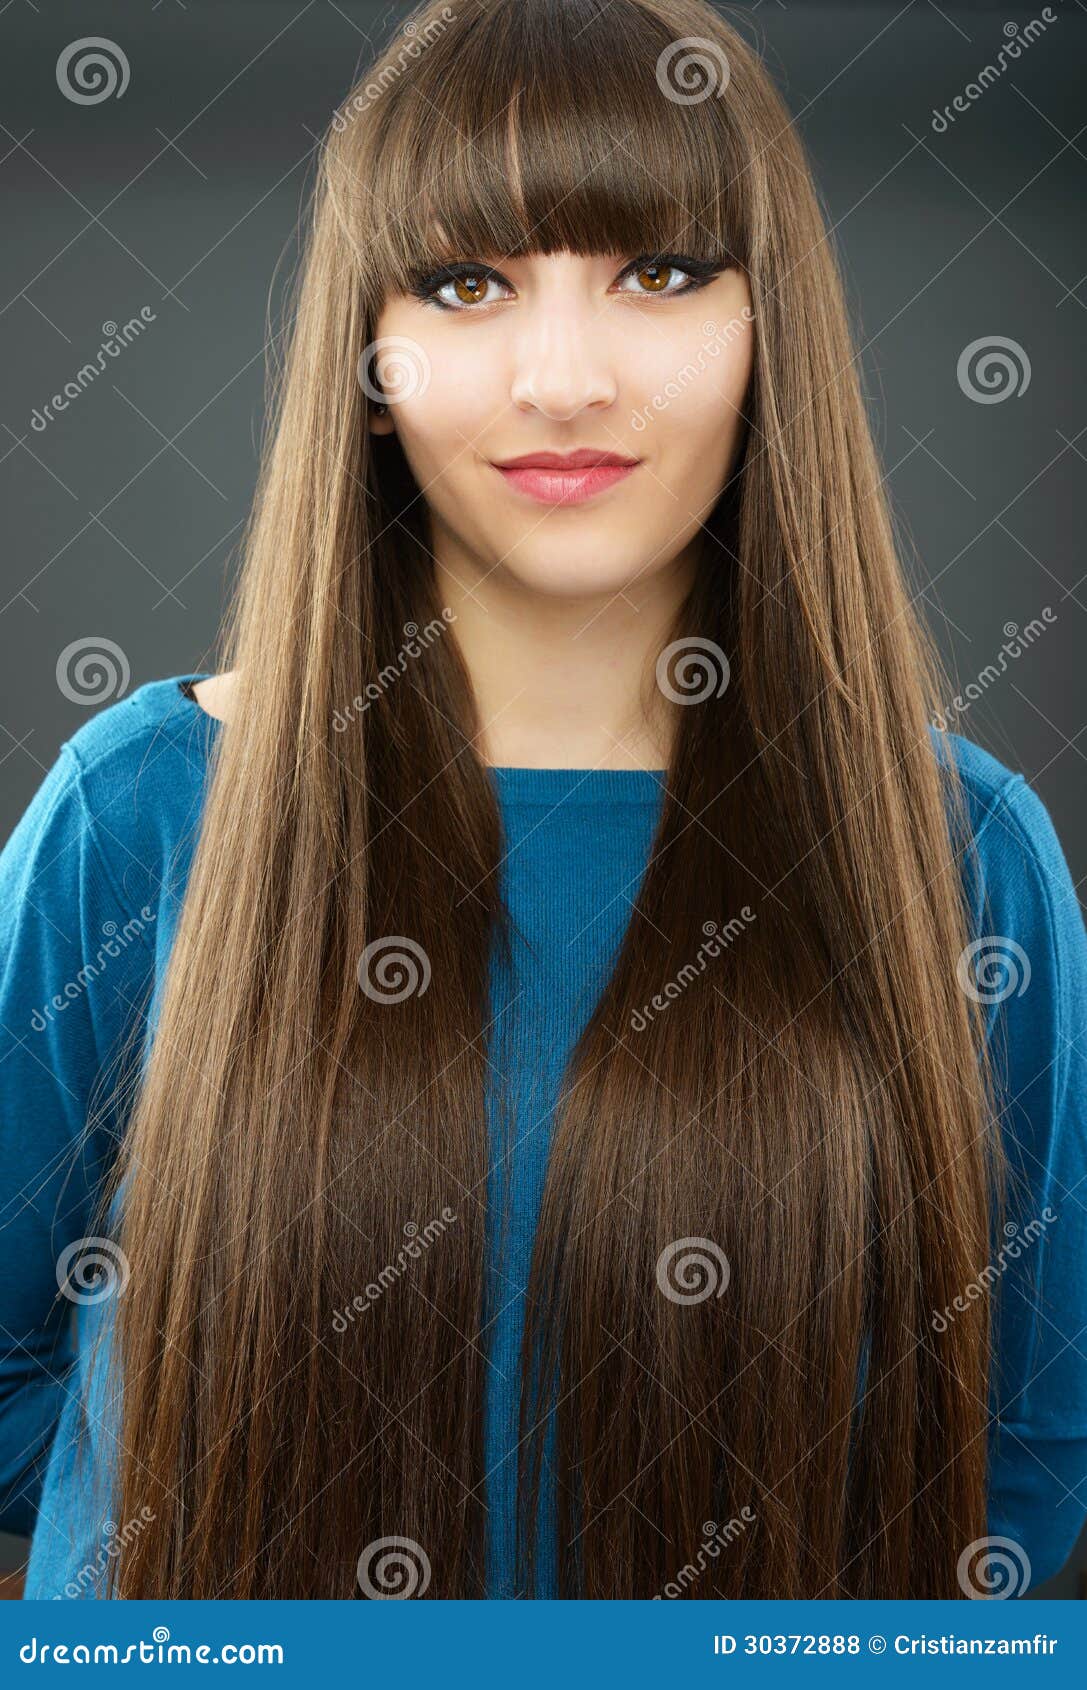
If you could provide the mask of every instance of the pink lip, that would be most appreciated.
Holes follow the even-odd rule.
[[[638,467],[637,462],[615,463],[598,463],[576,467],[557,467],[532,464],[505,466],[498,464],[494,466],[507,482],[520,492],[540,502],[554,505],[580,503],[615,485]]]

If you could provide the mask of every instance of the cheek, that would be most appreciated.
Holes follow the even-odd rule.
[[[448,468],[453,475],[484,450],[492,427],[504,407],[502,395],[487,378],[478,358],[469,359],[459,347],[451,354],[444,350],[428,354],[426,386],[396,406],[395,422],[401,443],[413,467],[423,464],[430,478]]]
[[[647,452],[666,452],[672,439],[687,453],[696,445],[709,451],[709,463],[716,462],[712,448],[717,442],[725,449],[743,426],[739,411],[743,408],[753,367],[750,326],[732,327],[730,339],[724,339],[725,327],[708,318],[701,327],[707,332],[662,356],[659,347],[650,363],[636,372],[636,389],[631,389],[633,426]]]
[[[396,427],[408,454],[431,457],[449,440],[478,433],[483,420],[495,411],[494,380],[487,375],[487,360],[481,357],[478,337],[456,332],[462,325],[448,326],[435,312],[407,306],[396,300],[380,314],[371,346],[373,350],[372,374],[392,400]]]

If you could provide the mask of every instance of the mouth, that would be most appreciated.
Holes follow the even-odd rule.
[[[640,460],[618,454],[582,449],[572,453],[540,452],[493,463],[495,469],[515,491],[538,502],[553,505],[581,503],[613,487],[625,479],[639,466]]]

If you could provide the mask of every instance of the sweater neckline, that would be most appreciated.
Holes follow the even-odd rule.
[[[521,804],[556,805],[612,804],[617,803],[658,804],[663,796],[667,770],[593,768],[539,767],[488,765],[488,771],[502,801]],[[206,674],[196,673],[178,677],[175,689],[179,698],[207,721],[213,733],[221,726],[220,719],[209,714],[184,688],[206,678]]]

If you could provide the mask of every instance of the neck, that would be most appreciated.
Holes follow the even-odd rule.
[[[661,769],[668,766],[674,727],[674,711],[655,683],[656,659],[669,638],[677,610],[690,585],[689,565],[668,569],[615,591],[574,597],[545,594],[524,585],[502,569],[469,571],[460,559],[452,569],[436,562],[436,585],[442,601],[457,613],[450,627],[471,677],[481,729],[477,747],[485,761],[496,766],[539,768]]]

